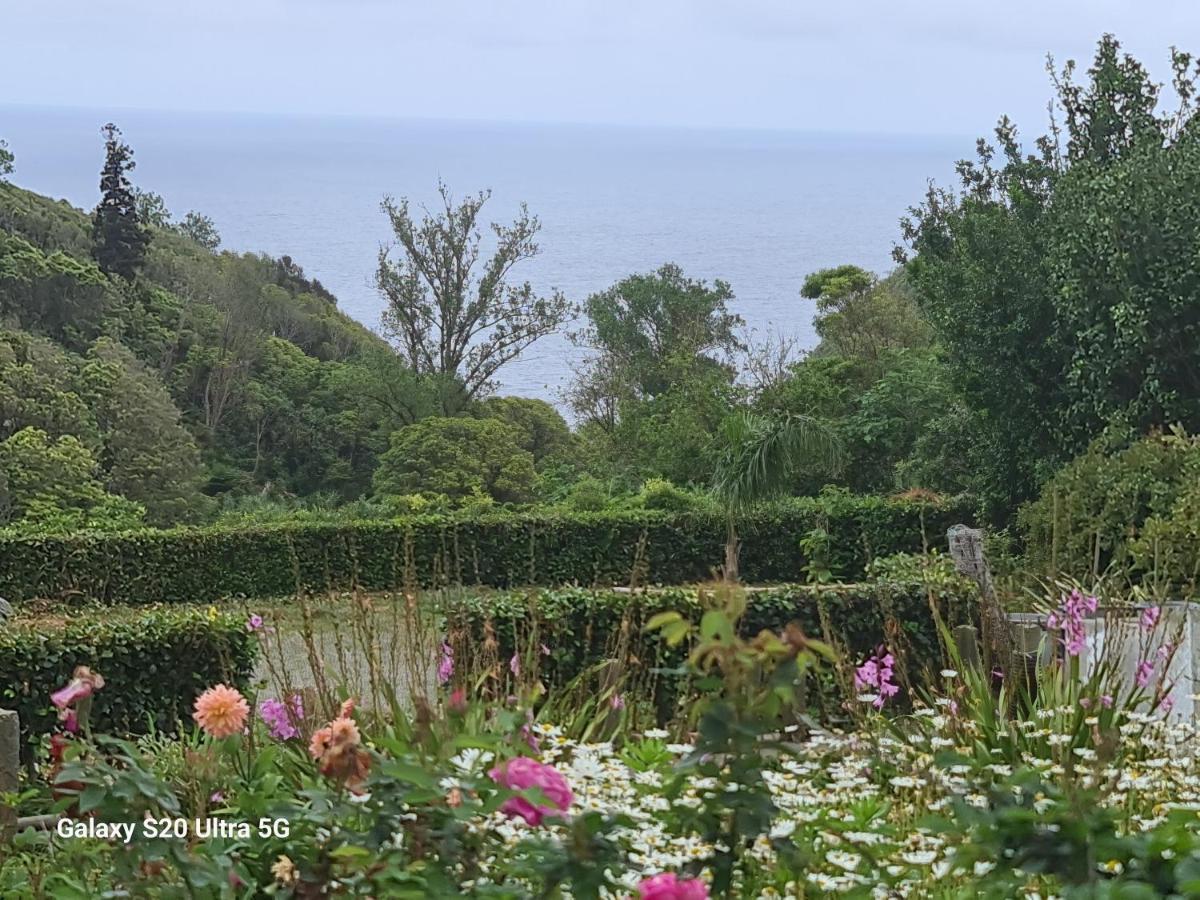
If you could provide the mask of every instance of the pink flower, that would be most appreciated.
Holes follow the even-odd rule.
[[[1161,708],[1164,713],[1170,713],[1174,705],[1174,698],[1168,695],[1163,698],[1161,702]]]
[[[59,690],[51,694],[50,698],[53,705],[60,710],[64,710],[71,705],[78,701],[91,696],[95,691],[104,687],[105,683],[102,676],[93,672],[86,666],[79,666],[74,671],[71,682]]]
[[[262,701],[259,707],[259,713],[267,727],[269,734],[277,740],[288,740],[298,737],[300,732],[297,726],[304,718],[302,699],[298,694],[293,694],[289,699],[289,704],[273,698]]]
[[[1078,656],[1085,647],[1086,637],[1084,618],[1098,610],[1098,599],[1094,596],[1085,596],[1077,589],[1063,597],[1057,610],[1046,617],[1046,629],[1052,631],[1062,630],[1062,641],[1066,654],[1071,657]]]
[[[1158,606],[1152,606],[1143,610],[1140,619],[1140,625],[1143,632],[1148,632],[1152,631],[1159,621],[1162,609]]]
[[[1112,708],[1114,701],[1112,695],[1105,694],[1100,697],[1100,701],[1101,705],[1105,708]]]
[[[501,811],[512,818],[520,817],[532,826],[537,826],[547,817],[560,817],[568,811],[574,799],[571,789],[562,774],[552,767],[528,757],[515,757],[491,770],[488,775],[500,786],[513,791],[535,789],[542,794],[537,803],[519,795],[508,798],[501,807]]]
[[[637,889],[640,900],[708,900],[709,894],[707,884],[699,878],[687,878],[681,879],[674,873],[663,873],[646,879],[639,883]]]
[[[459,687],[452,692],[447,705],[449,710],[458,715],[464,715],[468,709],[468,703],[464,687]]]
[[[454,670],[454,659],[453,648],[447,643],[442,643],[442,653],[437,672],[438,684],[446,684],[452,678]]]
[[[1147,686],[1154,670],[1155,664],[1152,660],[1142,660],[1138,665],[1135,674],[1135,683],[1139,688],[1143,688]]]
[[[854,682],[855,691],[868,692],[875,695],[872,704],[876,709],[881,709],[887,700],[899,693],[900,687],[893,682],[894,657],[881,645],[873,656],[864,661],[855,671]]]
[[[509,662],[509,668],[512,674],[516,677],[520,678],[521,668],[520,661],[517,653],[514,652]]]
[[[196,699],[194,707],[194,718],[204,732],[213,738],[222,739],[243,731],[249,715],[248,703],[238,690],[223,684],[219,684],[206,690]]]
[[[614,694],[611,699],[610,703],[612,710],[620,710],[625,708],[625,700],[622,694]]]
[[[261,629],[264,623],[263,618],[257,614],[252,614],[246,622],[246,629],[251,632],[255,632]]]

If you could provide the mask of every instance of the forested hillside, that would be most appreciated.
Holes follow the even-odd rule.
[[[149,226],[150,238],[143,268],[134,280],[109,276],[94,262],[91,216],[67,205],[0,181],[0,522],[134,523],[143,515],[148,523],[191,521],[210,516],[216,495],[265,491],[300,494],[326,491],[347,499],[365,490],[390,433],[420,414],[420,399],[406,388],[404,371],[386,343],[339,311],[334,297],[290,259],[212,251],[175,230]]]

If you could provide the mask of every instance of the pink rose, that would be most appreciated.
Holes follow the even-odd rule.
[[[709,900],[709,891],[705,882],[697,878],[679,879],[675,873],[663,873],[641,881],[637,889],[640,900]]]
[[[573,794],[563,775],[554,768],[529,757],[515,757],[489,771],[489,776],[500,785],[511,790],[537,789],[543,795],[537,803],[520,796],[509,797],[501,807],[501,811],[512,818],[521,817],[531,826],[539,825],[546,817],[560,817],[568,811],[573,801]]]

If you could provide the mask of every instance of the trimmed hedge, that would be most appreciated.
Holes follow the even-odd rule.
[[[720,513],[639,511],[562,514],[485,514],[469,519],[440,516],[413,517],[383,522],[278,525],[253,528],[210,528],[0,539],[0,595],[12,600],[81,598],[111,603],[202,602],[233,596],[262,597],[287,596],[299,589],[392,588],[415,582],[425,585],[627,585],[637,570],[639,583],[684,583],[707,579],[723,558],[725,523]],[[798,541],[813,528],[825,528],[835,553],[832,566],[838,578],[857,579],[873,557],[921,549],[923,529],[932,543],[940,543],[947,527],[968,517],[961,507],[832,494],[775,504],[740,520],[742,578],[753,583],[801,580],[806,562]]]
[[[69,682],[76,666],[87,665],[105,678],[106,686],[95,694],[90,721],[94,730],[117,734],[143,734],[152,722],[155,728],[173,732],[178,721],[190,722],[193,702],[202,690],[218,682],[245,685],[251,676],[258,644],[242,618],[214,611],[167,609],[98,615],[92,613],[58,624],[42,620],[11,624],[0,631],[0,707],[18,711],[25,754],[56,728],[57,714],[50,702],[50,694]]]
[[[548,686],[562,686],[613,653],[613,641],[623,635],[628,641],[629,655],[642,670],[677,668],[686,654],[685,647],[669,648],[655,635],[646,635],[643,625],[657,612],[676,610],[698,621],[701,612],[696,589],[674,587],[633,593],[608,590],[567,589],[457,596],[450,600],[446,612],[457,659],[468,656],[492,635],[497,642],[496,655],[502,662],[516,652],[529,656],[531,642],[550,650],[539,662],[539,674]],[[915,684],[938,672],[943,665],[940,641],[926,586],[920,583],[875,582],[858,584],[788,585],[749,591],[741,631],[749,638],[765,628],[777,632],[796,621],[808,635],[821,639],[831,637],[850,663],[857,664],[883,642],[895,653],[902,678]],[[939,596],[934,599],[948,626],[976,622],[975,598]]]

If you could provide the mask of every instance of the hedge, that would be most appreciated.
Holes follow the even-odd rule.
[[[696,589],[677,587],[641,592],[571,589],[457,595],[448,600],[447,619],[456,658],[467,658],[491,637],[496,641],[496,654],[501,663],[515,653],[537,660],[539,646],[548,651],[539,661],[539,675],[548,686],[562,686],[613,653],[614,640],[625,635],[631,660],[644,671],[673,669],[682,664],[685,648],[671,650],[655,636],[644,633],[645,622],[658,611],[678,610],[698,622],[701,609]],[[938,673],[944,660],[927,587],[920,583],[874,582],[860,584],[786,585],[749,591],[741,629],[747,638],[766,628],[777,632],[796,621],[809,636],[832,639],[848,663],[857,664],[883,643],[896,654],[902,682],[917,684]],[[977,611],[973,596],[935,596],[933,601],[948,626],[975,622]]]
[[[278,597],[304,590],[344,589],[355,585],[372,590],[408,585],[618,585],[632,582],[666,584],[694,582],[709,577],[723,558],[725,522],[718,512],[627,511],[570,514],[494,513],[467,519],[442,516],[421,516],[386,521],[138,531],[113,535],[91,534],[0,539],[0,595],[12,600],[81,598],[110,603],[205,602],[227,597]],[[836,494],[796,500],[766,508],[740,520],[742,579],[761,583],[802,580],[806,562],[798,541],[817,527],[828,531],[836,576],[856,580],[874,556],[922,549],[923,531],[939,545],[947,527],[967,517],[961,507]]]
[[[173,730],[179,721],[189,722],[193,701],[203,689],[218,682],[245,685],[251,676],[258,644],[241,617],[205,610],[159,609],[90,614],[55,622],[42,618],[8,625],[0,631],[0,707],[18,711],[26,754],[56,727],[57,718],[49,694],[68,683],[76,666],[87,665],[105,678],[105,687],[95,694],[90,722],[94,730],[125,735],[145,733],[152,723],[156,729]]]

